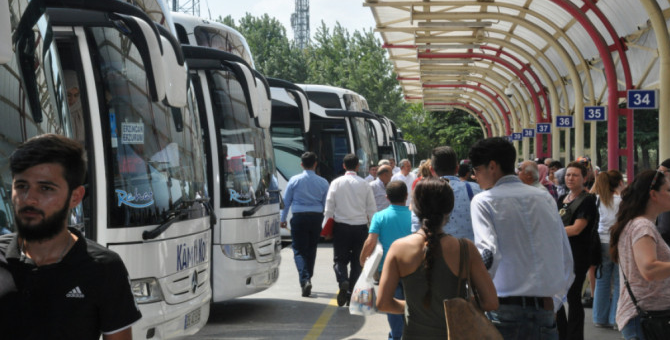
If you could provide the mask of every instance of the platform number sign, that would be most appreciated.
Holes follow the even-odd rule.
[[[526,138],[534,138],[535,136],[535,129],[531,129],[533,128],[529,129],[523,129],[523,137]]]
[[[585,106],[584,109],[584,121],[606,121],[606,108],[603,106]]]
[[[629,109],[658,109],[658,100],[657,102],[658,94],[658,90],[628,90],[627,95],[627,104]]]
[[[512,133],[512,140],[515,141],[521,141],[522,139],[522,133]]]
[[[539,134],[550,134],[551,132],[551,123],[538,123],[536,126],[536,133]]]
[[[574,128],[574,121],[573,116],[557,116],[556,119],[556,127],[559,128]]]

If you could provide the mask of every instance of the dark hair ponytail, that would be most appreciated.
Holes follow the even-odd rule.
[[[426,248],[424,265],[428,287],[423,303],[425,308],[429,308],[432,291],[432,270],[436,257],[441,255],[440,241],[445,215],[448,215],[453,210],[454,204],[454,198],[453,191],[448,183],[448,181],[442,178],[428,178],[421,181],[419,181],[413,193],[413,210],[422,223],[421,228],[426,235]]]

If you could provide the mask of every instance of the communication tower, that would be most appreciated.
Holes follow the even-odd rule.
[[[173,0],[168,2],[170,5],[172,11],[186,13],[200,18],[200,0]]]
[[[306,47],[310,39],[309,16],[309,0],[295,0],[295,12],[291,14],[291,25],[294,32],[294,40],[298,46],[302,49]]]

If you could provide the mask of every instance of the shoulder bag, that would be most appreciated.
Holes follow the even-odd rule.
[[[478,294],[471,285],[469,255],[468,243],[463,239],[459,239],[460,254],[457,297],[443,301],[447,327],[447,340],[468,340],[473,339],[496,340],[503,340],[502,336],[492,323],[485,315],[481,309]],[[463,276],[465,276],[466,284],[466,291],[465,298],[460,297],[460,289],[462,284]]]
[[[641,326],[645,339],[650,340],[658,340],[667,339],[670,332],[670,310],[656,311],[645,311],[640,308],[630,286],[625,274],[623,272],[623,268],[621,268],[627,290],[636,308],[641,319]]]

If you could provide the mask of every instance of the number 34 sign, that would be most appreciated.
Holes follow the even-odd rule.
[[[658,90],[628,90],[627,95],[627,105],[629,109],[658,109],[658,100],[657,102],[658,94]]]

